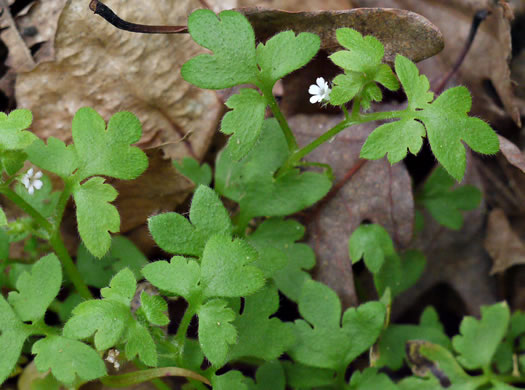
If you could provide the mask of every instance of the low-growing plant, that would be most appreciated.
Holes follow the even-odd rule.
[[[156,378],[172,375],[187,377],[186,389],[203,389],[210,384],[215,390],[274,389],[402,389],[512,389],[511,383],[523,383],[525,314],[511,314],[505,302],[483,308],[481,320],[467,317],[461,323],[460,334],[449,340],[433,307],[425,309],[419,325],[389,324],[391,300],[415,283],[423,271],[426,258],[414,249],[399,254],[385,229],[378,225],[362,225],[349,238],[349,256],[354,264],[362,259],[373,276],[379,298],[343,311],[337,294],[327,286],[312,279],[308,272],[315,264],[314,252],[301,241],[306,229],[297,221],[285,218],[322,200],[333,183],[329,167],[301,161],[308,153],[350,126],[378,120],[387,120],[370,134],[361,151],[362,158],[377,159],[387,156],[392,165],[421,149],[425,136],[442,168],[436,171],[416,198],[440,224],[457,230],[463,223],[461,211],[475,208],[481,200],[479,190],[466,186],[451,190],[454,180],[461,180],[465,171],[465,145],[482,154],[495,154],[499,148],[498,137],[485,121],[468,116],[472,100],[466,87],[452,87],[435,99],[427,79],[406,56],[396,55],[394,71],[383,62],[384,48],[380,41],[349,28],[337,29],[336,36],[343,49],[329,56],[343,71],[329,84],[320,77],[310,88],[311,102],[341,107],[345,119],[301,149],[271,91],[277,81],[308,63],[320,49],[320,40],[315,34],[285,31],[256,46],[253,29],[245,17],[235,11],[223,11],[218,16],[208,10],[197,10],[189,16],[188,31],[197,43],[213,52],[195,57],[182,66],[183,79],[201,88],[222,89],[251,83],[229,98],[220,131],[231,136],[216,160],[213,189],[211,168],[188,159],[176,166],[197,184],[188,217],[171,211],[150,217],[147,226],[157,245],[173,257],[151,263],[125,238],[109,234],[119,232],[120,216],[112,203],[118,193],[104,178],[136,179],[147,168],[147,156],[133,144],[139,140],[142,126],[131,112],[116,113],[107,124],[92,108],[81,108],[72,122],[73,145],[49,137],[47,144],[28,131],[32,118],[28,109],[0,115],[0,192],[27,215],[10,221],[0,210],[0,283],[8,293],[7,299],[0,295],[0,383],[20,371],[21,354],[32,356],[39,372],[49,372],[35,381],[34,386],[75,388],[96,378],[108,386],[119,387],[151,380],[161,389],[167,386]],[[73,197],[81,243],[75,265],[61,240],[60,225],[69,197]],[[395,111],[367,112],[373,101],[382,101],[381,87],[394,91],[402,87],[409,101],[406,108]],[[168,331],[167,302],[179,299],[187,306],[174,334]],[[276,316],[281,300],[279,293],[297,304],[300,318],[288,323]],[[399,370],[405,361],[411,365],[415,374],[395,383],[380,368]],[[26,241],[26,259],[9,258],[9,242]],[[53,191],[50,179],[39,170],[55,174],[63,180],[63,190]],[[238,210],[232,217],[221,201],[221,196],[238,204]],[[117,373],[124,362],[133,362],[137,368],[125,374]],[[56,312],[59,324],[50,326],[45,316],[48,311]],[[254,377],[236,369],[238,362],[254,368]],[[187,332],[194,318],[198,321],[196,339]],[[93,289],[100,289],[100,300],[92,296]],[[23,173],[26,160],[35,166]],[[267,106],[274,118],[264,119]],[[321,167],[321,171],[303,169],[308,166]],[[57,300],[59,290],[69,293]]]

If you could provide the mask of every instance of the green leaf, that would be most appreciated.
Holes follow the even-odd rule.
[[[506,333],[509,324],[510,312],[507,303],[503,302],[489,306],[483,306],[481,309],[481,321],[469,316],[463,319],[460,326],[460,335],[454,336],[453,341],[454,348],[460,355],[457,360],[468,369],[475,369],[484,367],[489,365],[496,350]]]
[[[201,283],[203,287],[203,293],[204,297],[236,297],[245,296],[254,293],[263,286],[265,281],[261,271],[256,267],[250,264],[257,260],[258,254],[248,243],[240,239],[232,241],[230,237],[221,235],[215,235],[209,239],[204,250],[201,262]]]
[[[2,357],[0,360],[0,383],[2,383],[8,378],[15,366],[20,356],[24,342],[30,333],[29,327],[26,325],[18,318],[13,310],[1,294],[0,295],[0,351],[2,351]]]
[[[187,301],[191,301],[193,296],[202,289],[199,285],[200,277],[200,267],[197,261],[179,256],[174,256],[169,263],[165,261],[158,261],[147,265],[142,271],[143,275],[154,285],[161,290],[184,297]]]
[[[27,159],[27,154],[19,150],[0,150],[0,169],[4,170],[8,175],[13,175],[23,168],[24,163]]]
[[[182,66],[181,73],[183,78],[190,83],[202,88],[213,89],[220,89],[232,87],[241,84],[252,84],[256,81],[257,72],[255,42],[255,37],[252,27],[246,18],[238,12],[232,11],[223,11],[218,16],[211,11],[202,9],[193,12],[188,19],[188,29],[193,40],[203,47],[212,51],[214,54],[202,54],[191,59]]]
[[[118,194],[116,190],[110,185],[104,183],[105,179],[98,177],[94,177],[74,189],[73,194],[76,206],[76,210],[78,229],[83,242],[87,249],[95,256],[100,258],[106,254],[110,247],[111,243],[111,237],[109,232],[115,233],[119,231],[120,227],[120,216],[115,206],[109,203],[115,200]]]
[[[111,239],[111,246],[108,253],[99,260],[89,252],[82,243],[77,250],[77,266],[85,281],[88,285],[101,288],[107,285],[116,273],[125,268],[129,268],[133,273],[137,279],[140,277],[142,268],[149,263],[147,259],[141,251],[134,245],[132,241],[123,236],[113,236]]]
[[[462,226],[464,221],[461,211],[467,211],[475,209],[480,205],[482,197],[481,191],[474,186],[466,185],[453,189],[454,181],[442,166],[438,166],[425,183],[421,192],[416,195],[416,202],[422,205],[429,211],[433,218],[445,227],[455,230],[459,230]]]
[[[402,379],[402,380],[396,384],[400,390],[422,390],[420,389],[429,390],[442,390],[443,388],[439,382],[435,377],[431,377],[430,379],[426,379],[420,378],[413,376]]]
[[[190,210],[190,221],[181,215],[176,213],[164,213],[151,217],[148,221],[148,227],[155,241],[161,248],[167,252],[175,254],[184,254],[196,256],[201,256],[205,245],[208,239],[214,234],[220,234],[231,235],[232,231],[232,225],[228,212],[223,205],[216,193],[208,187],[203,186],[199,186],[195,192]]]
[[[382,329],[386,311],[384,305],[379,302],[370,302],[355,308],[348,309],[344,314],[341,327],[341,304],[335,292],[321,283],[312,280],[304,282],[302,295],[299,300],[299,311],[305,320],[295,320],[295,329],[297,341],[288,352],[296,362],[315,367],[338,370],[346,368],[350,362],[371,346],[377,339]]]
[[[135,321],[130,324],[128,330],[127,341],[125,347],[126,356],[129,360],[133,360],[138,355],[141,361],[148,366],[153,367],[157,366],[157,353],[155,343],[147,329],[136,321]]]
[[[265,363],[258,368],[256,374],[256,378],[257,384],[251,387],[255,390],[285,390],[286,384],[286,380],[284,370],[282,366],[279,361],[275,360],[273,361]]]
[[[391,294],[395,297],[415,284],[422,274],[426,264],[425,256],[420,252],[416,250],[412,250],[404,253],[402,257],[395,255],[391,255],[387,257],[378,273],[374,274],[374,282],[379,296],[383,295],[387,288],[391,288]]]
[[[295,389],[304,389],[328,386],[328,388],[332,387],[334,382],[335,372],[332,370],[308,366],[298,363],[293,363],[290,361],[282,361],[282,364],[285,370],[288,385]]]
[[[386,374],[377,372],[377,368],[371,367],[367,367],[363,372],[355,371],[352,376],[350,382],[350,390],[398,390],[397,386],[392,382]]]
[[[386,258],[395,254],[393,243],[387,231],[379,225],[373,224],[359,226],[350,236],[348,245],[350,258],[353,265],[362,258],[370,272],[375,273],[379,272]]]
[[[102,175],[127,180],[134,179],[143,173],[148,165],[147,156],[137,147],[133,147],[129,145],[139,141],[142,133],[140,121],[130,112],[120,112],[112,116],[108,124],[107,129],[103,118],[93,109],[85,107],[78,110],[73,119],[72,126],[72,132],[79,168],[78,178],[81,180],[94,175]]]
[[[106,375],[106,368],[104,363],[96,351],[87,345],[81,342],[58,336],[49,336],[36,342],[33,346],[32,353],[37,355],[34,360],[36,366],[39,371],[43,372],[50,369],[55,378],[64,383],[71,386],[76,381],[77,377],[84,381],[90,381]]]
[[[449,350],[452,347],[450,341],[444,332],[442,325],[438,321],[437,314],[432,307],[427,307],[421,317],[419,325],[402,325],[392,324],[384,331],[379,342],[379,359],[377,362],[378,367],[386,366],[393,370],[398,370],[402,367],[405,354],[405,346],[407,341],[412,340],[424,340],[441,345]],[[434,322],[429,322],[430,316],[434,316]]]
[[[236,343],[237,339],[237,332],[232,323],[235,318],[235,314],[233,310],[228,307],[226,300],[214,299],[201,306],[198,311],[199,324],[198,331],[199,342],[204,353],[213,366],[220,367],[226,363],[229,350],[231,345]]]
[[[172,162],[178,171],[188,178],[197,186],[201,185],[208,186],[210,185],[212,178],[212,171],[210,165],[206,163],[199,165],[198,161],[191,157],[184,157],[181,163],[174,161]]]
[[[267,41],[265,44],[261,43],[257,46],[257,62],[261,70],[259,76],[266,86],[270,87],[274,85],[276,81],[307,64],[315,55],[319,51],[320,45],[320,39],[317,35],[310,33],[301,33],[296,36],[293,31],[285,31],[277,34]]]
[[[221,123],[221,131],[226,134],[233,134],[230,138],[228,142],[230,154],[233,159],[238,161],[247,155],[256,143],[259,138],[264,120],[266,101],[255,89],[241,88],[239,93],[231,96],[226,102],[226,106],[232,110],[225,114]]]
[[[46,218],[51,217],[55,212],[60,195],[60,191],[53,192],[52,183],[48,176],[44,175],[39,179],[42,183],[42,187],[34,192],[33,194],[30,194],[27,189],[23,184],[19,183],[15,184],[15,192],[23,199],[39,212]]]
[[[48,307],[59,292],[62,281],[62,272],[61,265],[55,254],[49,254],[41,259],[31,267],[31,273],[25,272],[18,279],[16,285],[18,292],[14,291],[9,294],[8,301],[22,321],[34,321],[42,319]]]
[[[333,81],[334,85],[330,94],[330,103],[333,105],[341,105],[346,103],[354,98],[363,86],[363,78],[353,72],[342,74],[335,77]]]
[[[395,68],[409,101],[406,118],[412,117],[421,121],[426,128],[430,145],[435,156],[444,167],[456,180],[460,181],[464,174],[466,164],[465,149],[462,140],[475,151],[484,154],[496,154],[499,149],[499,141],[496,134],[487,123],[478,118],[467,117],[472,103],[470,93],[466,88],[461,86],[448,89],[431,104],[432,94],[428,92],[429,83],[426,77],[420,76],[417,68],[409,59],[397,54],[395,62]]]
[[[29,128],[32,122],[32,112],[26,109],[16,109],[8,115],[4,113],[0,113],[0,149],[9,150],[20,150],[25,148],[37,139],[35,135],[29,131],[24,131]]]
[[[220,194],[239,203],[243,219],[259,216],[287,216],[312,205],[324,196],[331,187],[331,180],[325,175],[312,172],[301,173],[294,169],[274,179],[274,174],[277,170],[286,160],[288,156],[288,150],[285,138],[276,120],[265,120],[259,141],[250,154],[240,162],[236,162],[230,157],[229,147],[223,150],[218,158],[215,177],[216,189]]]
[[[128,269],[123,269],[113,277],[110,283],[110,287],[101,289],[101,295],[105,298],[112,301],[119,302],[126,306],[129,306],[134,296],[136,289],[136,280],[132,272]]]
[[[75,148],[73,145],[66,146],[64,142],[54,137],[49,137],[46,145],[43,140],[38,139],[34,142],[25,150],[28,156],[29,161],[43,169],[55,173],[64,179],[70,176],[78,167],[78,163]]]
[[[268,318],[279,309],[279,296],[276,288],[272,286],[268,286],[255,294],[246,298],[243,313],[237,318],[233,324],[237,330],[239,335],[237,344],[233,347],[229,356],[229,360],[235,360],[242,357],[248,357],[259,358],[267,361],[279,358],[295,341],[293,326],[291,323],[283,323],[277,318]]]
[[[384,54],[384,48],[380,41],[371,35],[364,37],[356,30],[349,28],[341,28],[336,30],[336,37],[339,43],[348,50],[339,51],[331,55],[330,58],[335,64],[346,70],[366,73],[375,70],[374,68],[380,65]]]
[[[168,310],[168,306],[165,300],[161,296],[157,295],[150,295],[144,291],[141,294],[141,306],[149,322],[156,325],[163,326],[167,325],[170,321],[166,314]]]
[[[213,388],[213,390],[248,390],[247,381],[245,377],[238,371],[232,370],[224,374],[219,376],[214,375],[211,380]]]
[[[396,163],[404,159],[407,154],[407,148],[412,154],[416,155],[421,149],[426,132],[424,126],[419,122],[413,119],[407,119],[385,124],[377,128],[370,134],[362,148],[359,157],[374,160],[379,159],[388,153],[388,161],[392,164]]]

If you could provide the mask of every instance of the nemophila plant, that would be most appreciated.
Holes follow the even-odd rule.
[[[76,388],[96,378],[108,386],[119,387],[151,380],[161,389],[160,377],[181,376],[189,379],[184,389],[246,390],[281,389],[436,389],[451,385],[457,389],[512,389],[511,383],[523,381],[515,362],[524,347],[525,316],[519,312],[512,315],[504,302],[482,309],[482,319],[464,318],[459,335],[449,340],[434,309],[425,310],[418,325],[392,325],[389,318],[392,300],[416,282],[426,265],[423,254],[415,250],[397,251],[387,231],[379,225],[362,225],[349,238],[349,254],[352,264],[362,259],[373,276],[378,299],[344,310],[334,290],[312,278],[308,271],[315,266],[315,253],[301,241],[306,231],[298,221],[285,218],[312,205],[324,197],[333,185],[330,167],[301,161],[308,153],[350,126],[377,120],[387,121],[370,134],[360,155],[371,160],[386,156],[392,164],[420,150],[425,136],[441,166],[425,184],[417,199],[441,224],[457,230],[463,223],[461,212],[475,207],[480,201],[479,191],[465,186],[450,190],[455,180],[461,181],[465,168],[465,143],[479,153],[494,154],[499,148],[497,136],[485,121],[467,116],[472,99],[464,87],[451,88],[435,99],[427,80],[410,60],[398,54],[394,69],[383,63],[384,46],[375,38],[345,27],[335,32],[343,50],[329,56],[343,71],[330,83],[321,76],[305,91],[313,104],[339,106],[346,116],[340,123],[301,149],[271,90],[277,81],[308,63],[320,51],[320,38],[310,33],[282,32],[256,46],[254,31],[244,16],[231,10],[217,15],[208,10],[197,10],[189,17],[188,30],[195,41],[213,53],[196,56],[181,67],[183,79],[201,88],[220,89],[250,83],[226,101],[229,110],[221,121],[221,131],[231,135],[227,146],[218,155],[213,174],[211,168],[188,158],[174,166],[196,184],[188,216],[172,212],[150,216],[147,227],[156,243],[171,258],[149,262],[127,238],[109,235],[119,230],[119,213],[111,203],[118,195],[102,176],[126,180],[138,177],[147,167],[146,155],[133,145],[142,133],[138,119],[129,112],[116,113],[107,123],[90,107],[79,110],[72,121],[73,145],[50,137],[46,143],[27,130],[31,123],[31,112],[21,109],[0,117],[0,191],[28,215],[12,222],[0,211],[0,285],[10,292],[0,298],[0,383],[17,371],[22,353],[33,356],[37,370],[49,373],[35,386]],[[66,250],[59,229],[68,198],[73,197],[81,243],[74,263]],[[382,87],[394,91],[402,87],[408,98],[407,108],[396,111],[369,113],[372,103],[382,101]],[[26,239],[29,260],[26,264],[9,258],[9,243]],[[395,383],[380,368],[400,369],[404,363],[411,365],[415,374]],[[299,308],[295,321],[284,321],[278,314],[284,296]],[[175,324],[168,315],[168,301],[184,301],[184,314]],[[57,175],[65,183],[62,191],[53,191],[47,172]],[[49,310],[58,314],[58,324],[49,325],[45,315]],[[221,196],[238,205],[232,212],[223,205]],[[131,372],[119,374],[119,368],[133,362]],[[89,287],[100,290],[100,299],[93,299]],[[264,119],[268,106],[275,117]],[[35,166],[23,171],[26,159]],[[189,331],[192,322],[196,324],[196,336]],[[67,297],[56,297],[63,286]]]

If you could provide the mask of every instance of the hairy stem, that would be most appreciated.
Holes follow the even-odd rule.
[[[179,355],[177,360],[180,365],[182,362],[182,355],[183,355],[186,336],[191,320],[196,312],[193,305],[190,302],[185,312],[178,328],[176,334],[174,338],[179,348]]]

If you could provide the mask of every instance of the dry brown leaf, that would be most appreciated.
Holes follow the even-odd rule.
[[[513,143],[504,137],[499,134],[500,151],[510,164],[519,169],[525,174],[525,157],[520,149]]]
[[[412,194],[411,180],[403,163],[392,166],[384,159],[376,161],[364,161],[359,159],[359,152],[366,138],[376,125],[369,123],[353,127],[339,134],[333,142],[324,144],[309,154],[307,160],[331,165],[337,182],[341,181],[349,172],[353,175],[329,201],[323,204],[312,214],[307,229],[309,236],[308,240],[316,252],[317,258],[316,279],[326,283],[339,294],[344,307],[354,306],[358,303],[355,291],[351,264],[348,253],[348,240],[352,232],[365,220],[382,225],[390,234],[398,247],[402,247],[409,243],[412,236],[414,206]],[[297,115],[289,121],[300,144],[304,145],[340,122],[343,118],[324,115]]]
[[[521,264],[525,264],[525,245],[516,233],[512,228],[503,210],[501,209],[495,209],[490,212],[488,222],[487,231],[484,243],[485,248],[492,258],[493,262],[493,266],[491,270],[491,274],[499,273],[503,272],[514,265]]]
[[[8,4],[6,0],[0,0],[0,8],[4,12],[0,18],[0,28],[5,29],[0,33],[0,37],[9,50],[8,57],[6,61],[7,66],[18,71],[29,71],[35,67],[35,63],[29,49],[18,31],[16,24],[9,10]]]
[[[465,84],[473,93],[473,104],[472,113],[483,117],[493,123],[506,117],[505,112],[498,105],[492,95],[490,84],[493,86],[506,111],[516,124],[520,125],[520,113],[514,96],[509,67],[511,52],[510,22],[508,18],[508,9],[504,1],[478,0],[355,0],[357,6],[370,7],[393,7],[411,10],[426,17],[440,29],[445,39],[445,50],[433,59],[425,63],[424,70],[431,80],[438,81],[452,68],[465,44],[475,12],[481,9],[489,9],[491,14],[481,25],[470,51],[460,69],[456,83]]]
[[[71,143],[71,121],[75,112],[82,106],[92,106],[107,120],[118,111],[127,110],[137,115],[143,126],[143,135],[138,145],[144,149],[159,148],[167,159],[180,159],[188,155],[200,159],[205,153],[223,110],[223,106],[214,92],[199,89],[188,84],[180,77],[180,68],[188,59],[202,51],[187,35],[154,35],[136,34],[119,30],[91,12],[85,0],[73,0],[68,2],[59,20],[55,43],[55,61],[39,64],[33,71],[19,75],[16,85],[16,95],[19,107],[30,108],[34,115],[32,131],[43,139],[53,136]],[[182,193],[190,191],[187,180],[170,168],[161,168],[162,176],[150,169],[147,175],[133,183],[144,187],[136,188],[122,183],[117,185],[120,193],[117,204],[122,215],[122,232],[143,223],[152,212],[174,206],[183,199]],[[150,4],[135,0],[124,2],[113,0],[107,2],[122,18],[140,23],[159,24],[185,24],[187,15],[201,4],[197,1],[182,1],[160,0]]]
[[[253,6],[277,9],[289,11],[314,11],[322,9],[323,10],[343,10],[352,8],[351,0],[326,0],[322,1],[318,0],[239,0],[238,5],[240,7],[255,7]]]

